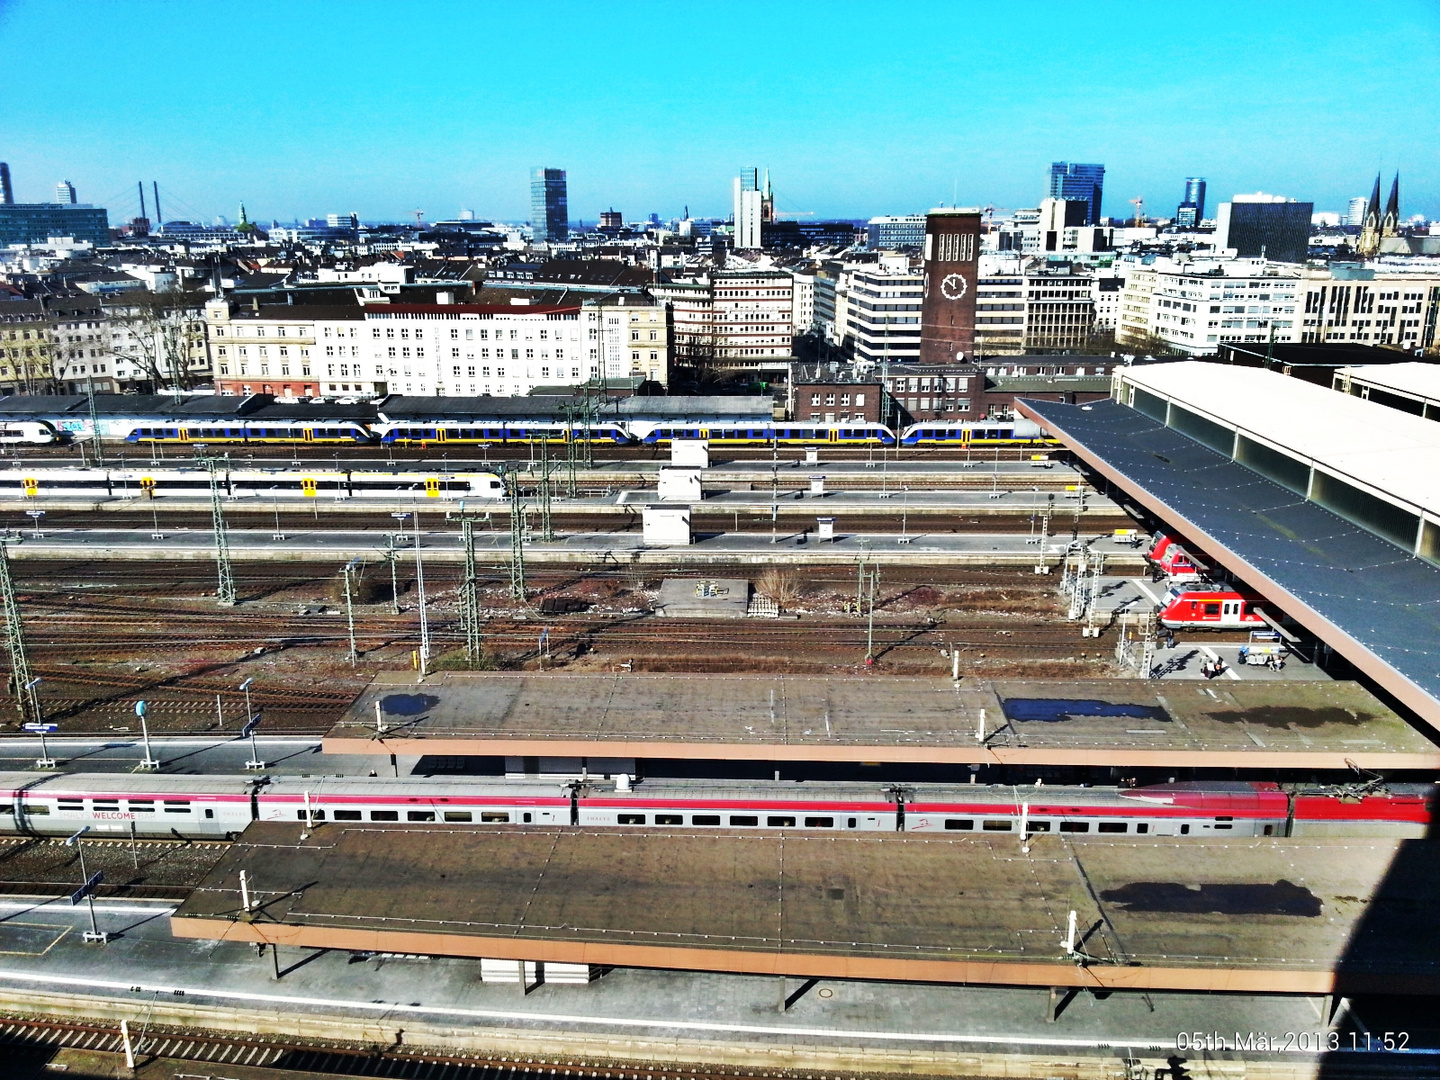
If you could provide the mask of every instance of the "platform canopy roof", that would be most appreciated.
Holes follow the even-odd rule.
[[[1440,424],[1275,372],[1192,361],[1130,367],[1121,373],[1123,382],[1163,398],[1226,427],[1306,461],[1323,470],[1435,515],[1440,515]]]
[[[1364,365],[1338,369],[1337,375],[1345,376],[1354,382],[1380,388],[1416,398],[1440,402],[1440,364],[1416,361],[1386,365]]]
[[[1440,728],[1440,569],[1135,409],[1108,400],[1081,406],[1021,399],[1019,409],[1063,440],[1073,452],[1220,568],[1259,593],[1337,651],[1429,723]],[[1229,401],[1245,385],[1223,379],[1206,392],[1187,391],[1187,399],[1212,412],[1259,425],[1335,457],[1366,458],[1370,477],[1407,476],[1416,484],[1436,482],[1366,453],[1358,439],[1333,428],[1361,405],[1370,419],[1378,409],[1383,420],[1371,432],[1397,455],[1424,444],[1423,430],[1440,426],[1277,375],[1249,386],[1254,400]],[[1306,411],[1275,407],[1284,392],[1318,408]],[[1184,373],[1178,370],[1149,384],[1173,389]],[[1213,365],[1195,365],[1202,377],[1217,373]],[[1219,368],[1220,375],[1266,373]],[[1334,451],[1323,445],[1333,435]]]

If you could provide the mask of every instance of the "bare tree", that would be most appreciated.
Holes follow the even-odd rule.
[[[198,294],[188,294],[178,291],[125,295],[114,313],[114,324],[124,329],[124,334],[112,336],[112,349],[116,356],[133,364],[157,392],[166,387],[177,390],[187,389],[208,378],[209,364],[192,364],[192,356],[197,346],[204,341],[204,328],[200,312],[204,299]]]

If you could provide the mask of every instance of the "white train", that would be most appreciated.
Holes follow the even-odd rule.
[[[631,790],[538,781],[333,777],[255,779],[197,776],[0,773],[0,833],[67,836],[88,825],[96,837],[235,837],[253,821],[434,825],[483,828],[516,825],[570,825],[591,827],[804,829],[814,831],[921,831],[993,834],[1015,833],[1114,836],[1426,835],[1431,823],[1435,785],[1409,784],[1356,792],[1338,788],[1286,789],[1260,782],[1192,782],[1133,788],[1034,787],[916,784],[900,789],[854,783],[646,781]]]

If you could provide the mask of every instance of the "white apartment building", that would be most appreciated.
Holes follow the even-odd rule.
[[[580,383],[600,377],[601,315],[599,307],[381,304],[341,308],[294,305],[245,308],[220,299],[205,308],[217,391],[228,396],[267,392],[281,397],[348,396],[378,397],[393,393],[426,396],[523,396],[539,385]]]
[[[816,329],[815,300],[816,274],[792,268],[789,272],[793,283],[793,317],[795,334],[804,334]]]
[[[924,292],[924,274],[918,269],[911,271],[904,256],[874,266],[848,271],[848,287],[844,295],[844,343],[852,350],[855,362],[860,365],[919,362],[921,331],[920,326]]]
[[[596,308],[599,314],[603,378],[621,380],[641,377],[668,387],[670,378],[671,342],[670,310],[668,306],[646,297],[620,296],[601,303],[585,302],[585,309]]]
[[[787,271],[747,269],[712,273],[653,285],[650,292],[672,308],[676,361],[696,366],[712,366],[733,370],[784,371],[793,353],[794,319],[794,280]]]
[[[1300,268],[1256,259],[1213,260],[1178,262],[1158,258],[1153,264],[1125,263],[1126,282],[1120,301],[1120,323],[1116,338],[1122,344],[1144,346],[1153,335],[1178,351],[1193,355],[1215,353],[1222,342],[1300,341],[1300,318],[1297,314]]]

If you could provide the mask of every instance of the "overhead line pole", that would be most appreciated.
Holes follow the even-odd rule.
[[[234,606],[237,602],[237,593],[229,554],[228,541],[219,481],[218,466],[222,461],[228,466],[228,454],[221,458],[201,455],[200,460],[209,471],[213,531],[215,540],[215,554],[217,565],[217,602],[222,606]]]
[[[7,543],[0,542],[0,597],[3,597],[6,645],[10,660],[12,689],[22,722],[41,723],[42,718],[31,674],[22,620],[11,573]]]
[[[464,573],[461,594],[461,615],[466,637],[466,661],[472,668],[482,659],[482,645],[480,625],[479,590],[474,541],[473,519],[466,517],[461,520],[462,538],[465,556]]]
[[[509,477],[511,483],[510,504],[510,594],[513,599],[524,600],[526,595],[523,549],[524,532],[523,515],[524,511],[520,496],[518,473],[510,472]]]

